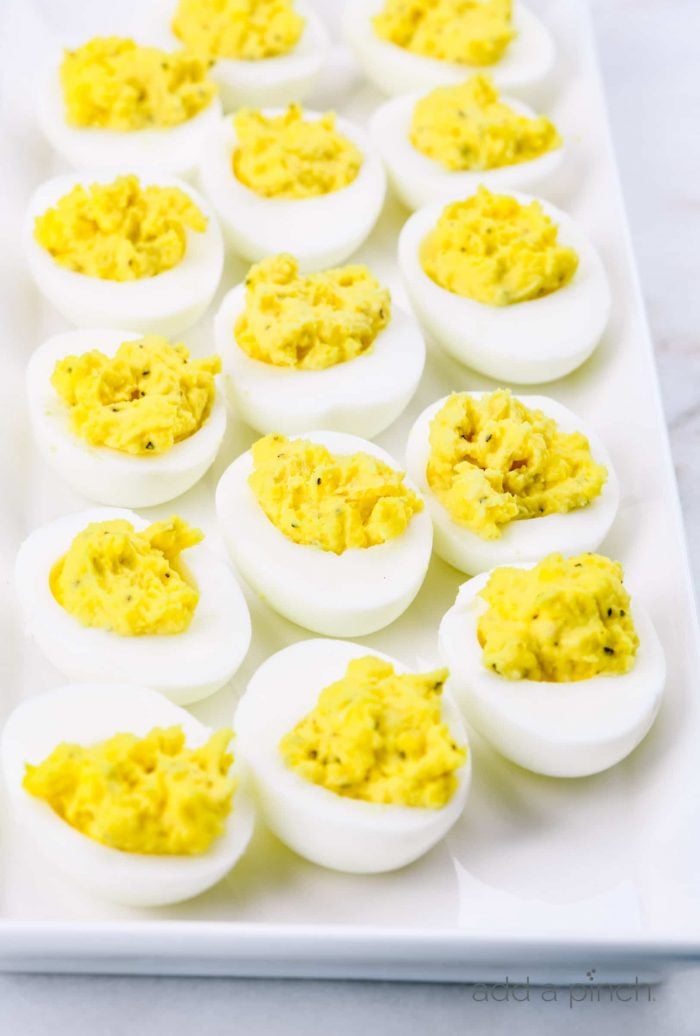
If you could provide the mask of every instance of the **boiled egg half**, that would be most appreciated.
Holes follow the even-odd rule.
[[[411,429],[406,448],[406,469],[421,491],[433,521],[435,553],[462,572],[474,574],[503,565],[536,560],[553,551],[571,554],[596,550],[607,536],[617,513],[620,497],[619,483],[605,445],[588,423],[552,398],[540,396],[515,396],[500,391],[495,393],[471,392],[438,400],[423,411]],[[455,455],[457,487],[453,481],[450,494],[463,482],[463,505],[473,499],[473,524],[467,525],[449,508],[448,499],[431,488],[431,433],[436,444],[459,442],[465,451]],[[466,399],[485,403],[483,426],[462,430],[458,421],[434,428],[437,415],[447,415],[446,405],[456,408],[455,418],[463,416],[459,402]],[[521,515],[495,527],[490,523],[489,508],[502,504],[504,490]],[[546,487],[554,496],[566,491],[568,499],[549,510]],[[538,502],[530,507],[526,497],[534,491]],[[517,417],[520,405],[528,411],[523,422]],[[482,450],[486,468],[477,463]],[[516,492],[512,495],[507,487],[511,479]],[[436,470],[435,485],[440,485],[440,474]],[[546,419],[557,422],[554,430]],[[496,485],[498,497],[490,492]]]
[[[226,429],[226,407],[223,394],[217,387],[208,415],[192,434],[177,441],[164,452],[130,452],[107,445],[97,445],[76,432],[71,424],[71,408],[55,389],[51,380],[58,364],[72,356],[77,358],[96,350],[111,359],[124,343],[134,342],[134,334],[125,330],[103,329],[83,329],[53,336],[33,353],[27,368],[26,380],[30,419],[35,438],[45,460],[74,490],[89,500],[116,507],[151,507],[175,498],[193,486],[204,475],[215,459]],[[100,390],[111,401],[110,388],[114,389],[119,419],[129,421],[129,412],[135,402],[123,397],[146,391],[125,383],[103,384]],[[169,408],[178,390],[165,370],[165,406]],[[148,438],[150,429],[136,417],[135,435],[142,433]],[[96,424],[101,421],[100,412],[110,410],[106,401],[94,418]],[[153,372],[146,368],[145,375],[153,377]],[[144,387],[148,383],[141,377],[139,384]]]
[[[149,521],[126,509],[98,508],[62,516],[30,534],[19,549],[15,569],[16,590],[30,635],[52,664],[70,680],[94,681],[107,674],[119,681],[148,685],[179,705],[190,704],[214,693],[232,678],[247,652],[252,632],[247,604],[232,572],[220,555],[200,541],[186,550],[184,559],[175,558],[172,567],[199,596],[190,607],[191,620],[177,633],[121,633],[109,628],[85,625],[57,600],[51,583],[58,563],[65,558],[79,534],[91,525],[126,520],[138,534],[149,527]],[[98,576],[109,570],[92,599],[95,609],[107,596],[124,594],[122,618],[129,624],[139,601],[139,579],[130,579],[133,551],[129,550],[125,562],[118,556],[92,562]],[[143,615],[149,615],[148,598],[143,601]],[[81,616],[88,614],[89,603],[82,604]]]
[[[51,62],[43,74],[36,93],[36,113],[41,130],[59,155],[72,167],[91,169],[125,167],[148,169],[178,177],[188,177],[194,172],[204,139],[221,118],[222,106],[215,88],[204,75],[198,81],[199,61],[192,56],[141,47],[130,39],[112,38],[91,40],[84,46]],[[192,106],[193,115],[175,121],[168,113],[179,92],[190,94],[183,104]],[[81,79],[71,84],[72,109],[68,109],[61,73],[67,74],[72,63],[82,62],[83,66],[75,72]],[[133,101],[130,120],[123,114],[124,102],[130,92],[141,100]],[[130,76],[120,81],[120,63],[126,76],[130,59],[135,64]],[[90,84],[89,48],[94,49],[94,70]],[[162,80],[153,80],[152,66],[163,69]],[[139,54],[147,63],[139,79]],[[111,78],[107,72],[111,61],[113,65]],[[203,100],[195,100],[199,92]]]
[[[102,170],[61,175],[39,186],[30,199],[23,229],[24,253],[38,289],[71,324],[84,327],[119,327],[143,333],[178,334],[193,325],[206,310],[218,286],[224,259],[223,239],[213,212],[201,196],[184,181],[147,171],[138,177],[130,168],[127,172]],[[84,240],[70,239],[70,222],[60,244],[73,268],[58,261],[36,238],[37,220],[57,211],[60,203],[82,186],[89,194],[83,229]],[[199,230],[193,230],[178,221],[174,228],[170,203],[160,210],[161,223],[157,232],[136,208],[148,187],[177,190],[189,198],[204,219]],[[137,238],[136,252],[166,266],[160,273],[125,279],[117,268],[122,252]],[[83,257],[90,266],[92,260],[114,262],[114,275],[80,272]],[[173,265],[167,265],[175,239],[182,242],[182,254]],[[96,196],[93,186],[110,188],[99,196],[94,213],[90,207]],[[86,244],[95,246],[90,256],[84,256]],[[104,247],[98,251],[99,238],[104,238]],[[55,231],[55,216],[50,217]]]
[[[92,746],[121,733],[144,737],[155,728],[181,727],[188,749],[203,746],[213,733],[186,712],[153,690],[129,684],[109,683],[88,683],[63,686],[34,697],[16,707],[5,725],[0,742],[0,761],[14,819],[47,861],[89,892],[118,903],[140,907],[154,907],[182,901],[201,894],[223,878],[246,850],[254,825],[254,811],[243,787],[236,787],[224,830],[205,852],[191,855],[156,855],[120,850],[93,839],[67,823],[44,799],[33,796],[23,785],[27,764],[38,766],[62,743]],[[236,779],[240,768],[235,760],[230,774]]]
[[[420,329],[411,316],[394,304],[389,294],[364,267],[348,267],[300,277],[295,258],[280,255],[253,267],[244,283],[232,289],[223,300],[214,322],[216,346],[222,360],[225,381],[235,415],[263,434],[277,431],[289,436],[312,428],[321,428],[373,438],[391,424],[404,410],[420,382],[425,360],[425,346]],[[250,340],[256,348],[256,356],[241,344]]]
[[[441,657],[450,670],[449,687],[470,722],[500,753],[526,769],[553,777],[580,777],[598,773],[620,762],[638,746],[650,729],[660,706],[665,682],[665,656],[649,615],[637,600],[631,603],[619,584],[615,597],[551,580],[543,581],[539,597],[518,598],[514,582],[512,601],[503,582],[537,566],[527,564],[480,574],[461,586],[455,603],[441,622],[439,636]],[[479,624],[491,607],[481,594],[500,572],[499,597],[504,613],[511,609],[512,626],[495,629],[496,647],[490,668],[482,643],[485,634]],[[611,564],[595,555],[579,555],[567,560],[552,554],[536,567],[557,573],[565,566],[577,573],[593,559]],[[625,666],[618,673],[603,667],[621,653],[626,656]],[[631,619],[633,626],[620,631],[619,626]],[[527,678],[530,672],[538,672],[538,679]]]
[[[440,715],[456,747],[467,752],[453,776],[455,788],[447,801],[436,808],[349,797],[310,780],[284,758],[279,744],[316,706],[322,691],[351,673],[348,666],[368,657],[391,665],[397,675],[410,672],[397,661],[356,644],[323,639],[314,639],[296,643],[271,656],[255,673],[237,707],[234,722],[236,742],[243,764],[252,776],[254,789],[266,823],[283,842],[302,856],[324,867],[355,873],[376,873],[406,866],[430,850],[455,825],[464,808],[471,779],[471,760],[460,712],[447,691],[441,694]]]
[[[235,565],[248,582],[273,609],[299,625],[328,636],[362,636],[390,624],[409,607],[425,578],[432,550],[432,525],[412,482],[404,478],[396,463],[384,450],[369,441],[339,432],[313,431],[289,440],[276,436],[267,437],[232,463],[222,476],[216,491],[216,509],[221,531]],[[251,486],[251,476],[266,505]],[[346,546],[353,543],[370,543],[366,546]]]
[[[367,78],[384,93],[393,96],[459,82],[478,66],[438,58],[414,51],[377,35],[372,20],[385,9],[399,6],[395,0],[354,0],[344,7],[344,30],[346,39]],[[512,25],[515,35],[498,61],[486,67],[500,88],[518,95],[528,95],[540,89],[552,71],[555,55],[554,43],[548,29],[525,5],[515,0]],[[418,17],[431,7],[439,6],[422,1],[406,12],[408,18],[417,11]]]
[[[324,144],[306,146],[300,138],[295,154],[287,160],[285,156],[286,142],[280,139],[278,159],[288,165],[284,193],[275,194],[276,184],[266,185],[269,178],[279,183],[270,150],[285,119],[296,124],[291,130],[300,131],[300,124],[320,123],[329,118],[321,113],[290,106],[286,113],[281,109],[266,109],[258,113],[240,113],[236,118],[256,119],[273,127],[270,136],[260,137],[259,154],[253,151],[250,169],[261,177],[254,187],[241,180],[234,168],[234,157],[240,144],[233,118],[225,117],[208,139],[201,156],[199,175],[202,188],[217,215],[233,249],[245,259],[255,262],[281,252],[294,253],[303,272],[310,272],[341,264],[360,247],[372,230],[382,209],[386,188],[386,179],[382,161],[366,133],[344,118],[335,116],[332,130],[336,144],[341,141],[352,149],[355,165],[345,185],[301,196],[291,196],[300,183],[321,179],[316,174],[323,166],[323,173],[333,168],[337,159],[324,156]]]
[[[218,86],[224,110],[232,111],[244,105],[267,106],[281,105],[293,100],[302,102],[315,86],[328,56],[330,42],[324,24],[309,4],[295,0],[293,4],[286,4],[302,17],[304,22],[299,38],[288,50],[269,56],[254,58],[244,58],[204,52],[212,63],[210,76]],[[173,32],[173,21],[178,8],[177,0],[151,0],[139,25],[140,36],[160,46],[172,48],[187,42]],[[246,4],[258,31],[271,14],[270,5],[256,0]],[[226,19],[227,6],[234,16],[241,18],[241,6],[230,1],[219,5],[218,17]],[[274,22],[269,18],[270,31],[274,32]]]
[[[534,384],[563,378],[586,361],[597,346],[609,321],[611,303],[609,280],[596,249],[575,220],[543,199],[512,191],[506,195],[490,195],[482,186],[474,195],[445,207],[440,203],[430,204],[413,214],[403,228],[399,241],[399,264],[407,292],[422,326],[453,359],[495,380],[520,384]],[[492,202],[508,205],[518,204],[521,212],[536,203],[542,216],[557,228],[555,248],[576,254],[574,274],[560,286],[539,296],[495,305],[444,287],[425,271],[423,258],[428,240],[441,229],[449,235],[452,217],[468,205],[488,206]],[[459,245],[462,239],[459,230],[454,234],[453,274],[461,268],[458,253],[473,247],[474,270],[489,271],[496,276],[514,277],[524,284],[531,276],[505,253],[499,260],[486,238]],[[498,233],[498,218],[483,228],[486,234]],[[444,268],[451,261],[443,252]],[[520,238],[527,250],[527,235]],[[509,236],[508,251],[514,241]]]
[[[431,98],[416,91],[384,102],[373,115],[370,126],[372,140],[382,156],[392,187],[405,205],[414,210],[432,203],[467,196],[483,184],[494,191],[547,191],[565,159],[565,147],[549,120],[538,118],[534,109],[518,99],[504,96],[498,98],[498,113],[493,124],[494,138],[501,147],[493,147],[490,157],[486,145],[480,144],[478,136],[489,137],[488,108],[474,116],[460,108],[455,86],[454,121],[451,126],[446,115],[441,127],[442,137],[437,137],[433,154],[420,150],[412,137],[412,128],[417,111]],[[531,142],[531,155],[508,162],[500,151],[507,152],[504,142],[504,107],[508,108],[514,120],[511,132],[512,147],[516,156],[523,153],[523,135],[528,132],[528,125],[537,127]],[[453,164],[454,149],[462,144],[459,135],[461,122],[469,123],[470,117],[474,128],[473,148],[461,166]],[[437,134],[437,128],[425,119],[418,124],[422,131]],[[516,123],[517,116],[529,120],[523,132]],[[440,160],[440,145],[447,160]],[[484,81],[480,76],[476,84]]]

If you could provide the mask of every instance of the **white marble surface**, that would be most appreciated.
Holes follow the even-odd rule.
[[[629,1029],[640,1035],[694,1036],[698,1031],[700,988],[697,972],[685,972],[658,989],[653,1002],[586,1003],[570,1008],[566,994],[551,1004],[534,995],[529,1003],[483,1003],[473,988],[415,985],[211,980],[0,976],[0,1033],[35,1036],[70,1031],[76,1035],[98,1032],[114,1036],[165,1031],[175,1036],[196,1031],[212,1035],[245,1031],[249,1036],[329,1030],[336,1036],[364,1031],[389,1035],[423,1032],[524,1033],[615,1033]],[[700,224],[700,83],[696,42],[700,34],[700,2],[695,0],[590,0],[594,15],[622,179],[660,371],[696,580],[700,577],[700,352],[696,345],[700,316],[700,292],[694,286]]]
[[[642,285],[655,346],[696,584],[700,581],[700,371],[700,293],[695,288],[700,247],[700,147],[697,129],[700,124],[700,74],[698,70],[696,42],[700,26],[700,4],[693,0],[591,0],[617,153]]]

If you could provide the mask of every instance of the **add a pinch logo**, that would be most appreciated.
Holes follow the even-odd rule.
[[[614,983],[599,980],[597,967],[592,966],[585,971],[585,980],[579,983],[557,984],[536,984],[527,976],[523,981],[514,982],[507,975],[503,982],[489,983],[477,983],[472,988],[472,998],[474,1002],[498,1002],[527,1003],[533,1002],[564,1003],[571,1009],[580,1004],[597,1004],[655,1002],[654,984],[640,981],[638,975],[628,982]]]

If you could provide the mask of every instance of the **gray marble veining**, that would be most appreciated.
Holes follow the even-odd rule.
[[[697,283],[700,252],[700,75],[698,69],[697,40],[700,35],[700,2],[691,0],[590,0],[610,111],[614,140],[658,366],[689,542],[695,584],[700,583],[700,287]]]

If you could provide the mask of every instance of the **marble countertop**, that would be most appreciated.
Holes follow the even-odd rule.
[[[700,423],[700,293],[693,290],[698,256],[700,220],[700,149],[697,142],[697,127],[700,122],[700,85],[694,39],[700,29],[700,6],[696,0],[674,0],[672,6],[662,0],[589,0],[593,13],[622,183],[657,359],[676,470],[680,488],[695,584],[700,582]]]
[[[0,976],[0,1032],[34,1036],[70,1031],[78,1036],[96,1031],[114,1036],[164,1030],[175,1036],[198,1031],[214,1036],[235,1031],[264,1035],[329,1030],[336,1036],[364,1031],[389,1036],[429,1030],[436,1032],[506,1033],[516,1028],[519,1033],[619,1033],[624,1026],[643,1036],[662,1032],[679,1036],[696,1034],[700,1007],[698,973],[684,973],[657,990],[654,1001],[590,1003],[571,1009],[565,996],[556,1003],[481,1002],[471,987],[355,983],[277,982],[262,980],[215,980]],[[700,29],[700,2],[692,0],[591,0],[621,175],[658,362],[696,584],[700,575],[700,293],[694,286],[700,223],[700,77],[696,52]]]

